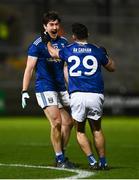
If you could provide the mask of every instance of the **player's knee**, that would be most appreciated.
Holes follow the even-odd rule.
[[[99,137],[104,138],[103,132],[101,128],[100,130],[97,130],[93,131],[94,138],[101,138]]]
[[[86,134],[79,132],[77,132],[76,136],[79,143],[80,141],[84,136]]]
[[[68,121],[68,125],[71,129],[74,125],[74,122],[72,118],[69,118]]]
[[[74,122],[72,118],[67,118],[66,120],[65,118],[63,122],[62,120],[62,125],[65,126],[69,127],[67,128],[72,128],[74,124]]]
[[[60,131],[61,129],[61,121],[57,120],[55,120],[51,125],[52,130],[53,129],[56,129]]]

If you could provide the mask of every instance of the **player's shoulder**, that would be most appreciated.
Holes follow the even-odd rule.
[[[67,38],[63,37],[65,36],[60,36],[61,39],[67,41]]]
[[[72,48],[76,46],[76,43],[74,42],[72,43],[71,43],[66,47],[71,48]]]
[[[74,45],[74,43],[71,43],[67,45],[64,49],[67,50],[73,49]]]
[[[42,40],[41,36],[36,37],[38,38],[34,38],[36,39],[31,43],[36,46],[40,45],[41,42],[42,44]]]
[[[96,53],[102,53],[102,51],[100,47],[101,46],[99,46],[95,44],[88,43],[88,46],[92,48]]]
[[[65,43],[68,43],[67,37],[66,39],[64,36],[61,36],[59,37],[60,41],[61,41]]]
[[[43,45],[41,36],[36,36],[38,37],[34,38],[34,40],[29,44],[28,49],[37,49],[35,48],[39,49],[42,48],[42,43]]]
[[[29,44],[28,49],[29,51],[42,49],[43,45],[42,47],[42,40],[41,36],[38,36]]]
[[[98,48],[99,50],[99,46],[95,44],[91,43],[88,43],[88,47],[89,46],[97,50]]]

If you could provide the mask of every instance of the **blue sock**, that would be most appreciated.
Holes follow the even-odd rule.
[[[106,163],[106,158],[105,157],[101,157],[100,156],[99,161],[100,166],[104,166],[108,163]]]
[[[56,153],[56,161],[59,162],[64,162],[65,158],[63,153],[62,152],[60,153]]]
[[[88,156],[87,157],[87,158],[89,162],[89,164],[93,165],[93,164],[97,162],[93,155],[92,154]]]

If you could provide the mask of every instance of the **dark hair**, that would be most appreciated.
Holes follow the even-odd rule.
[[[78,38],[76,39],[82,40],[83,39],[87,39],[88,37],[88,30],[86,26],[82,24],[78,23],[74,23],[73,25],[72,23],[72,33]]]
[[[42,23],[46,25],[49,23],[47,22],[58,20],[60,22],[61,22],[61,18],[60,20],[58,13],[54,11],[48,11],[50,12],[46,13],[43,14]]]

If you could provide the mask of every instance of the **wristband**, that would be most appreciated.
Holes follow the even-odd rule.
[[[21,90],[21,94],[26,93],[28,93],[27,90],[23,90],[22,92]]]

